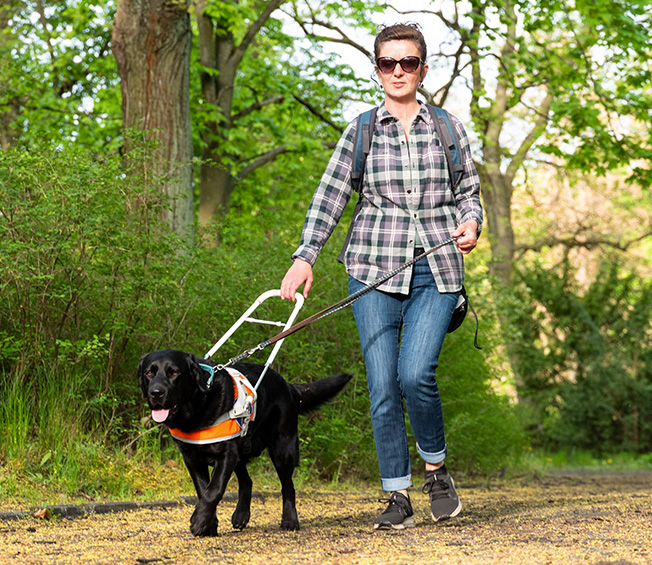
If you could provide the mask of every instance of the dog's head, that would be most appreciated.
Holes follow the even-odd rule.
[[[191,403],[198,393],[206,392],[207,373],[199,366],[199,361],[193,354],[180,351],[167,349],[153,352],[141,357],[138,367],[138,378],[144,397],[152,410],[152,418],[158,423],[170,423],[179,412],[183,413],[191,408]]]

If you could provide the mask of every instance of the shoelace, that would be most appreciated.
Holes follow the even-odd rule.
[[[378,501],[384,504],[388,504],[387,508],[383,512],[383,514],[387,513],[393,510],[393,507],[398,507],[404,513],[404,507],[397,502],[397,497],[393,497],[387,498],[379,498]]]
[[[430,494],[431,499],[445,498],[449,497],[448,490],[450,488],[449,484],[444,481],[440,479],[434,478],[427,480],[422,489],[423,494]]]

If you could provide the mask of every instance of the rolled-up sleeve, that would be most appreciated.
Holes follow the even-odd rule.
[[[455,196],[456,206],[459,214],[458,221],[460,225],[472,219],[478,223],[478,228],[477,233],[479,237],[482,230],[483,222],[483,212],[480,197],[480,179],[473,161],[467,134],[461,122],[455,117],[451,115],[451,119],[458,134],[460,142],[460,156],[464,171],[462,179],[459,185],[455,191]]]

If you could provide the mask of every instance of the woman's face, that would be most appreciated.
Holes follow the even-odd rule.
[[[415,72],[405,72],[398,62],[392,72],[384,73],[376,66],[376,72],[385,91],[386,98],[394,100],[398,102],[408,102],[416,99],[416,93],[419,85],[423,80],[427,73],[428,68],[427,64],[420,64]],[[420,58],[419,50],[415,42],[408,40],[395,40],[382,43],[379,49],[379,58],[386,57],[390,57],[397,61],[409,56]]]

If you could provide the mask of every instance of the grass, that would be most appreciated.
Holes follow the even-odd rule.
[[[523,469],[527,472],[542,475],[561,472],[628,472],[644,470],[652,470],[652,454],[618,453],[599,457],[589,452],[576,450],[571,452],[564,451],[551,453],[526,447],[523,459]]]
[[[75,455],[84,471],[65,475],[53,471],[61,462],[56,456],[44,457],[39,461],[12,460],[0,463],[0,498],[2,511],[18,510],[61,504],[82,504],[94,501],[123,500],[170,500],[194,494],[193,486],[178,453],[172,447],[160,454],[161,458],[155,461],[143,454],[109,453],[98,444],[88,444]],[[553,475],[564,472],[627,472],[652,469],[652,454],[638,455],[623,453],[604,458],[596,457],[587,452],[559,453],[547,453],[528,448],[520,466],[506,470],[508,476],[517,477]],[[309,462],[305,462],[295,473],[296,490],[349,491],[371,486],[354,480],[341,480],[323,481],[311,473]],[[268,457],[264,456],[249,464],[255,489],[264,492],[280,492],[280,485]],[[232,478],[228,490],[237,490],[237,480]],[[486,477],[469,477],[459,478],[468,481]]]

